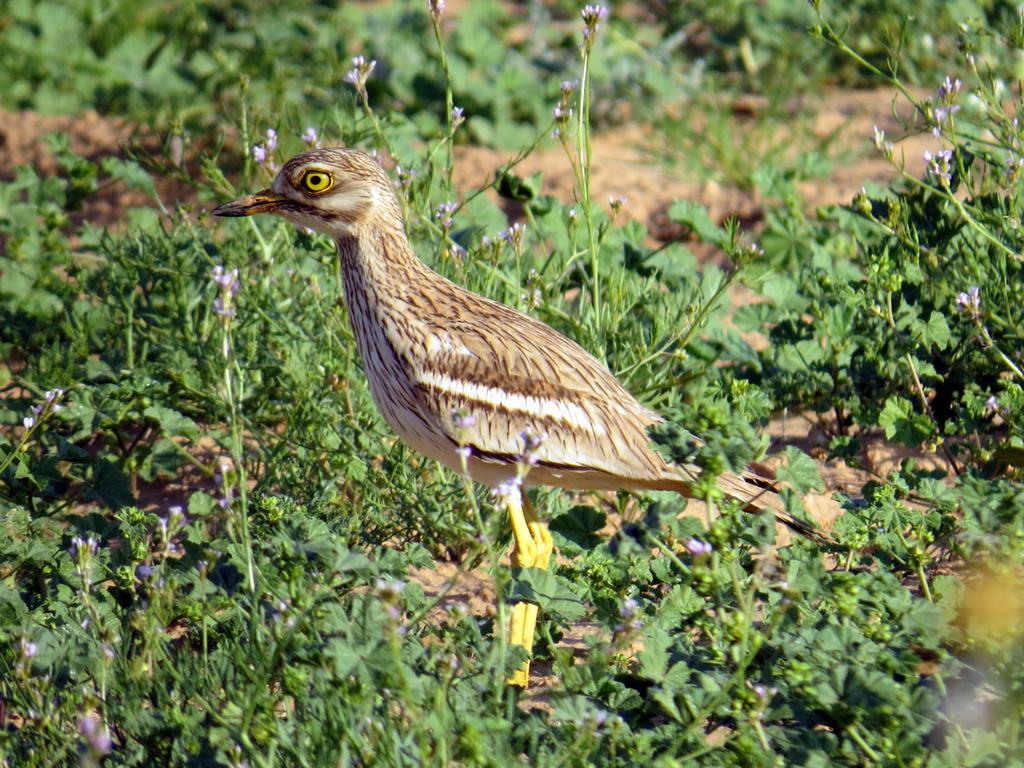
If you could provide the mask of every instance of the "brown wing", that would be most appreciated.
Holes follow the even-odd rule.
[[[660,421],[660,417],[640,404],[599,361],[572,340],[521,312],[452,286],[459,291],[457,315],[439,310],[430,318],[421,317],[427,348],[415,376],[427,405],[455,439],[450,417],[453,410],[474,416],[473,445],[483,454],[514,457],[523,453],[523,430],[546,435],[537,453],[540,463],[551,467],[589,469],[630,480],[655,480],[670,470],[660,456],[648,447],[647,427]]]

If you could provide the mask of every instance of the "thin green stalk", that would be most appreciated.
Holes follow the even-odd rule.
[[[929,603],[935,603],[934,598],[932,594],[926,572],[925,572],[923,563],[919,562],[916,565],[916,570],[922,589],[923,594]]]
[[[270,263],[273,258],[273,250],[271,246],[266,240],[256,223],[255,218],[249,216],[246,221],[250,229],[259,244],[261,253],[262,260],[266,263]]]
[[[586,43],[583,48],[582,61],[582,70],[579,91],[576,138],[578,161],[576,168],[580,202],[584,224],[586,229],[591,270],[591,291],[595,315],[600,319],[600,293],[598,248],[595,231],[590,188],[591,167],[590,104],[589,84],[590,68],[590,46]]]
[[[504,671],[506,667],[507,651],[507,641],[505,631],[506,621],[505,598],[500,581],[497,577],[500,560],[485,526],[468,467],[466,453],[460,451],[461,473],[463,484],[475,525],[481,536],[490,571],[494,576],[494,582],[496,605],[496,624],[497,668],[499,673],[492,682],[492,692],[499,702],[506,689]]]
[[[861,734],[857,725],[855,723],[845,730],[851,739],[868,757],[872,762],[879,763],[882,759],[867,743]]]
[[[235,396],[235,378],[232,374],[232,369],[237,367],[230,359],[229,323],[224,332],[224,344],[222,350],[225,356],[224,384],[229,410],[229,421],[231,429],[231,449],[239,492],[241,535],[241,544],[245,552],[247,581],[250,593],[255,596],[256,591],[254,566],[248,516],[247,478],[244,463],[243,444],[241,430],[240,406]],[[242,386],[241,375],[237,378],[240,396]]]
[[[216,274],[219,291],[219,308],[215,305],[222,331],[221,356],[224,365],[223,372],[224,399],[227,405],[231,440],[230,448],[239,495],[239,505],[240,543],[245,553],[247,583],[252,597],[252,618],[254,626],[257,619],[255,572],[248,516],[248,486],[244,460],[244,443],[242,433],[242,423],[241,404],[244,399],[244,379],[242,370],[234,356],[232,340],[232,322],[235,311],[234,296],[238,288],[237,273],[233,282],[230,275],[225,279]],[[229,479],[223,477],[225,497],[229,500],[227,507],[229,515],[235,505],[230,499]]]
[[[946,198],[952,202],[969,226],[1012,259],[1019,261],[1024,260],[1024,256],[1012,250],[998,239],[985,227],[980,224],[972,215],[964,204],[954,195],[948,189],[944,189]]]
[[[637,371],[668,352],[670,348],[676,347],[684,349],[690,342],[697,331],[702,327],[708,316],[718,305],[722,297],[739,276],[741,270],[737,268],[729,272],[709,300],[703,303],[691,323],[685,331],[678,331],[669,336],[656,350],[618,372],[619,378],[629,382]],[[677,386],[679,382],[673,381],[671,386]]]
[[[1019,379],[1024,380],[1024,371],[1010,358],[1002,350],[995,342],[992,338],[984,324],[980,325],[984,341],[996,354],[1003,362],[1014,374]]]
[[[914,384],[915,393],[917,394],[923,410],[933,425],[938,435],[942,433],[925,392],[912,357],[909,352],[904,354],[903,359],[909,370]],[[898,333],[892,302],[892,292],[886,292],[886,320],[893,333]],[[944,441],[940,436],[939,444],[943,454],[957,476],[961,473],[961,468]]]
[[[453,152],[453,145],[455,129],[453,112],[454,106],[452,83],[452,79],[440,26],[440,14],[430,14],[435,39],[438,49],[445,81],[445,102],[447,133],[445,144],[447,151],[445,170],[446,170],[444,192],[447,199],[452,198]]]
[[[126,310],[125,332],[126,336],[126,367],[130,370],[134,369],[135,365],[134,338],[134,294],[131,294],[127,303]]]
[[[498,184],[502,177],[525,160],[538,147],[540,143],[550,132],[554,124],[553,120],[543,129],[536,134],[527,146],[519,150],[513,158],[500,167],[493,175],[490,181],[478,187],[471,193],[466,196],[459,208],[464,207],[476,198]],[[440,232],[440,228],[435,224],[436,229]]]

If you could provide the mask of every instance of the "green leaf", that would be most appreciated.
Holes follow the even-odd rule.
[[[58,440],[58,449],[57,458],[62,461],[66,461],[72,463],[91,463],[92,457],[89,452],[61,437]]]
[[[677,623],[680,618],[687,618],[704,610],[705,600],[690,586],[676,584],[662,601],[659,614],[672,617]]]
[[[199,428],[192,419],[172,409],[161,406],[149,406],[143,412],[144,416],[157,422],[163,434],[169,437],[182,436],[194,441],[199,439]]]
[[[911,332],[914,337],[928,348],[935,347],[939,349],[944,349],[948,346],[950,339],[950,330],[944,315],[936,310],[932,310],[927,323],[916,318],[911,325]]]
[[[504,198],[522,202],[528,201],[538,196],[541,190],[543,173],[538,172],[525,179],[511,172],[505,172],[498,180],[496,190],[499,195]]]
[[[716,225],[709,215],[706,207],[696,202],[680,200],[676,200],[669,207],[668,214],[671,220],[689,227],[701,241],[716,245],[721,246],[726,236],[724,230]]]
[[[559,547],[563,547],[567,544],[573,544],[582,549],[592,549],[602,541],[597,534],[606,525],[606,515],[593,507],[583,505],[579,505],[553,519],[550,524],[550,529],[556,538],[556,543]]]
[[[552,706],[552,717],[559,721],[583,724],[590,722],[595,722],[599,714],[603,714],[601,708],[587,697],[582,695],[571,695],[556,699]]]
[[[100,459],[94,466],[91,490],[101,502],[115,510],[134,502],[127,474],[110,459]]]
[[[878,419],[879,426],[883,428],[888,439],[893,439],[905,445],[912,447],[918,446],[933,434],[933,425],[928,417],[914,412],[912,404],[906,398],[891,396],[886,400],[885,405]]]
[[[332,664],[334,677],[342,681],[364,664],[361,654],[347,642],[338,638],[332,638],[328,642],[324,652],[325,659]]]
[[[778,480],[788,483],[800,494],[805,494],[812,490],[824,490],[824,485],[816,464],[809,456],[793,446],[789,446],[784,451],[787,461],[786,465],[777,469],[776,476]]]
[[[668,669],[669,657],[669,650],[672,641],[670,635],[657,624],[651,626],[644,632],[643,641],[643,649],[637,653],[637,659],[640,665],[640,673],[647,678],[654,680],[659,680],[664,677]]]
[[[141,190],[155,197],[155,188],[151,175],[136,162],[114,157],[106,157],[101,161],[101,166],[104,172],[125,183],[129,188]]]
[[[661,708],[662,712],[673,720],[679,723],[685,722],[684,718],[678,706],[675,702],[673,694],[660,688],[653,688],[649,693],[650,698]]]
[[[537,603],[543,612],[553,612],[570,621],[584,617],[586,610],[583,601],[572,591],[569,581],[551,572],[535,568],[524,568],[518,570],[511,594],[514,599]]]

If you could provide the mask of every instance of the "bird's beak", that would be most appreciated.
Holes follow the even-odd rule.
[[[246,196],[219,206],[212,211],[213,215],[223,217],[240,217],[273,212],[287,199],[277,194],[268,189]]]

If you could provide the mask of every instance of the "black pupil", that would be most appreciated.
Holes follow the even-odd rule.
[[[308,177],[308,184],[313,187],[320,186],[323,180],[321,174],[313,174]]]

